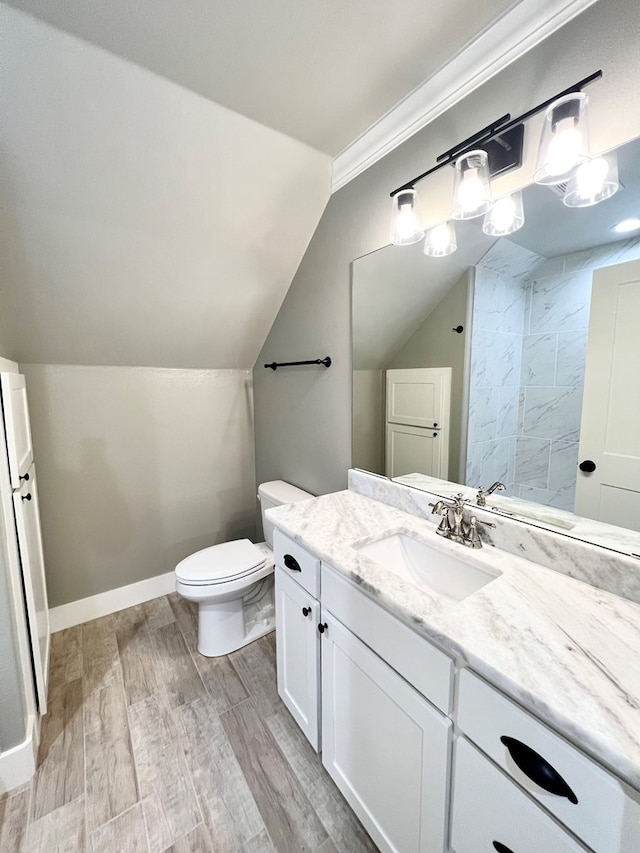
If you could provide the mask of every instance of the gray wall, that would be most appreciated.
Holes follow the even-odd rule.
[[[640,134],[640,13],[636,0],[610,0],[596,4],[339,191],[331,198],[254,368],[256,474],[258,482],[280,477],[317,494],[343,489],[351,459],[351,412],[350,261],[388,243],[389,192],[433,164],[437,155],[507,111],[516,115],[601,67],[605,77],[590,87],[592,148],[597,151],[616,146]],[[333,367],[266,371],[261,365],[266,361],[320,357],[329,354],[334,361]],[[540,127],[539,120],[528,124],[524,168],[504,184],[528,184]]]
[[[469,333],[466,323],[470,286],[470,273],[466,272],[459,280],[390,362],[387,368],[452,367],[449,449],[449,480],[462,483],[460,467],[461,457],[461,439],[463,416],[466,420],[466,398],[464,384],[465,348]],[[464,333],[459,334],[452,331],[458,324],[465,327]]]

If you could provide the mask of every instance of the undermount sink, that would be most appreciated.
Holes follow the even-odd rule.
[[[359,546],[356,550],[403,580],[436,594],[441,598],[449,602],[459,602],[480,589],[500,575],[500,571],[493,572],[469,563],[455,553],[450,553],[441,547],[433,546],[402,532],[391,534],[369,543]],[[451,549],[464,547],[452,544]]]

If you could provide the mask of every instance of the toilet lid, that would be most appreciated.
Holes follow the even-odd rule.
[[[266,555],[247,539],[240,539],[205,548],[183,559],[176,567],[175,572],[178,580],[193,584],[218,583],[228,580],[239,578],[260,568],[266,563]]]

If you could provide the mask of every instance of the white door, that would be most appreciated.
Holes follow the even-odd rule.
[[[46,713],[50,635],[49,615],[41,535],[37,485],[35,467],[33,465],[28,472],[29,480],[23,483],[21,488],[13,493],[14,508],[28,622],[31,641],[32,658],[39,709],[41,714]]]
[[[323,764],[379,848],[386,853],[442,853],[444,848],[449,750],[451,721],[440,713],[391,668],[327,612],[322,611],[322,620],[328,627],[322,635],[322,724]]]
[[[12,490],[20,487],[23,475],[27,473],[33,461],[33,455],[25,379],[23,375],[15,373],[2,373],[0,377],[9,463]]]
[[[584,391],[579,458],[582,467],[577,473],[575,513],[583,516],[640,531],[640,396],[638,374],[640,363],[640,334],[637,326],[640,315],[640,260],[599,269],[594,273]],[[592,471],[582,470],[596,466]]]
[[[444,479],[448,477],[451,379],[451,368],[389,369],[386,374],[385,474],[392,478],[415,472]]]
[[[315,750],[319,751],[320,651],[320,635],[318,631],[320,608],[318,601],[279,568],[275,570],[277,682],[278,693]]]

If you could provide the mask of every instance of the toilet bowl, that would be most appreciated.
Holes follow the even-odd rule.
[[[212,657],[228,654],[271,631],[275,628],[273,589],[274,561],[272,551],[272,537],[273,527],[264,517],[265,510],[271,507],[308,499],[313,496],[281,480],[260,485],[258,492],[266,541],[254,545],[247,539],[234,540],[203,549],[183,559],[175,568],[176,590],[183,598],[198,603],[198,651],[205,656]]]

